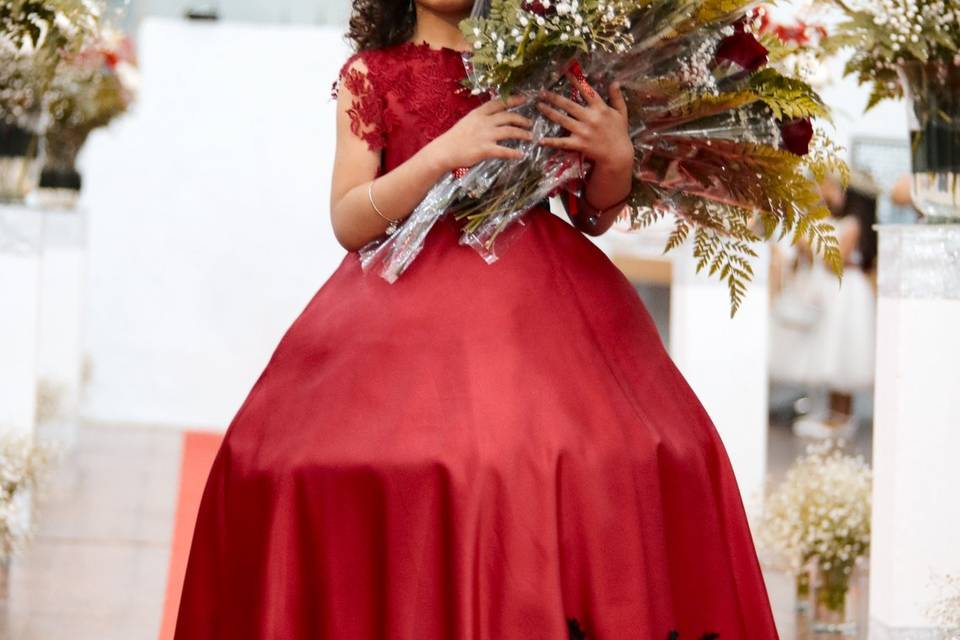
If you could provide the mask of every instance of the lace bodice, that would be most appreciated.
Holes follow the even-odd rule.
[[[416,153],[420,148],[455,124],[461,117],[484,101],[486,96],[475,96],[461,83],[466,74],[461,52],[447,48],[433,48],[425,43],[404,43],[383,49],[360,52],[351,57],[343,66],[332,93],[336,96],[340,88],[345,88],[353,97],[349,112],[352,133],[360,137],[374,150],[382,150],[381,172],[389,171]]]

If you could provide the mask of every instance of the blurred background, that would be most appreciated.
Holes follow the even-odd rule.
[[[350,52],[342,36],[351,7],[347,1],[170,1],[112,3],[93,40],[70,64],[48,61],[43,82],[50,108],[31,103],[30,72],[4,52],[0,148],[0,427],[6,434],[0,464],[5,489],[0,510],[0,637],[21,640],[170,638],[198,499],[220,437],[290,323],[346,254],[333,237],[328,215],[335,114],[330,88]],[[631,280],[648,306],[673,357],[714,419],[727,447],[749,509],[783,640],[825,636],[870,638],[942,637],[960,621],[960,556],[955,543],[960,520],[950,488],[959,477],[948,462],[958,451],[957,355],[960,236],[956,224],[925,226],[911,199],[911,159],[907,103],[888,99],[864,114],[870,90],[843,76],[844,54],[820,62],[798,53],[791,62],[809,76],[834,114],[834,135],[853,171],[848,187],[829,177],[821,187],[844,243],[848,271],[840,288],[803,246],[775,241],[762,249],[756,280],[737,318],[730,320],[726,286],[696,274],[689,250],[661,254],[670,226],[632,234],[616,228],[596,241]],[[763,28],[790,43],[812,45],[838,18],[789,3],[767,12]],[[824,564],[842,567],[840,606],[823,607]],[[824,526],[806,506],[826,495],[842,513]],[[829,544],[800,549],[796,532],[826,527]],[[83,24],[83,3],[52,0],[51,4]],[[877,224],[889,227],[891,239],[878,242]],[[888,443],[881,470],[874,446]]]

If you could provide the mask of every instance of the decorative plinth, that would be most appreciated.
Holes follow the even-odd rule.
[[[31,432],[34,426],[36,409],[37,339],[39,303],[40,249],[42,234],[42,219],[34,210],[18,205],[0,205],[0,299],[3,311],[0,315],[0,431]]]
[[[37,390],[37,418],[47,435],[55,437],[63,448],[72,446],[76,439],[82,381],[82,317],[86,268],[86,216],[82,210],[38,209],[35,213],[43,218],[43,230],[41,254],[40,297],[38,321]]]
[[[960,526],[960,501],[955,493],[960,483],[960,257],[960,225],[878,226],[880,236],[875,423],[873,456],[875,472],[870,592],[870,640],[925,640],[938,637],[925,611],[941,596],[936,587],[936,578],[945,574],[960,574],[960,554],[957,543]]]

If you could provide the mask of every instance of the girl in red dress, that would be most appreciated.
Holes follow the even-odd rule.
[[[543,95],[540,110],[570,133],[544,143],[576,150],[593,161],[577,214],[567,220],[535,208],[500,260],[488,266],[473,249],[458,244],[458,223],[447,216],[429,233],[421,254],[394,285],[361,270],[357,250],[406,216],[445,173],[490,157],[513,158],[517,153],[502,142],[530,139],[530,122],[509,109],[522,99],[486,101],[462,89],[464,40],[456,24],[470,12],[472,0],[356,0],[349,33],[359,52],[343,66],[338,89],[338,138],[331,207],[334,231],[349,253],[288,330],[226,432],[202,498],[175,632],[177,640],[560,640],[775,639],[776,633],[740,496],[726,453],[708,416],[665,351],[653,323],[630,283],[584,234],[602,234],[613,222],[629,189],[633,154],[622,95],[611,86],[609,105],[583,85],[583,106],[554,94]]]

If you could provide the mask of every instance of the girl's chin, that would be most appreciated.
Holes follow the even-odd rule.
[[[417,5],[430,10],[440,13],[465,13],[471,11],[475,0],[416,0]]]

